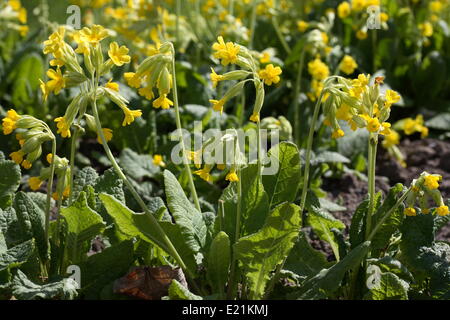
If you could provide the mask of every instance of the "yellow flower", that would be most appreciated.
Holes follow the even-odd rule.
[[[443,205],[439,206],[436,210],[437,214],[440,216],[445,216],[449,214],[449,210],[448,206]]]
[[[359,11],[363,10],[366,4],[366,0],[351,0],[351,6],[353,11]]]
[[[211,178],[210,172],[212,168],[206,165],[204,168],[196,171],[193,173],[199,176],[204,180],[208,182],[211,182],[212,180],[212,176]]]
[[[15,11],[16,11],[20,10],[21,6],[21,1],[19,0],[9,0],[8,3],[9,6]]]
[[[227,175],[225,179],[228,181],[233,182],[238,182],[239,180],[238,176],[233,168]]]
[[[308,29],[309,25],[310,24],[305,21],[301,20],[297,22],[298,30],[303,33],[304,32]]]
[[[223,75],[219,75],[215,72],[213,68],[211,68],[211,72],[210,76],[213,83],[213,88],[216,88],[218,83],[224,79],[224,77]]]
[[[227,102],[224,100],[218,100],[210,99],[209,102],[213,104],[213,107],[214,111],[220,111],[221,115],[222,114],[224,106],[224,104]]]
[[[382,132],[381,130],[380,134],[385,135],[390,135],[391,133],[391,124],[388,122],[384,122],[381,124],[382,128]]]
[[[404,209],[404,214],[408,216],[416,216],[416,211],[415,209],[411,207],[408,207]]]
[[[163,159],[162,155],[157,154],[153,156],[153,164],[156,166],[165,167],[166,165],[163,160]]]
[[[22,164],[21,164],[23,168],[27,169],[27,170],[31,168],[32,167],[32,163],[27,160],[23,160]]]
[[[126,72],[128,73],[124,73],[124,77],[128,84],[130,86],[134,88],[140,88],[141,84],[141,80],[137,75],[136,73],[130,72]]]
[[[321,32],[322,40],[324,44],[328,44],[329,40],[329,39],[328,35],[324,32]]]
[[[360,87],[364,87],[368,85],[369,84],[370,76],[371,75],[359,74],[357,79],[352,80],[352,84],[353,86],[358,88]]]
[[[167,98],[167,94],[161,94],[159,98],[153,101],[153,107],[157,108],[161,107],[163,109],[170,109],[170,106],[173,106],[173,102],[169,99]]]
[[[10,155],[11,158],[15,163],[20,165],[22,163],[24,154],[22,151],[18,151],[16,152],[12,152]]]
[[[336,117],[339,121],[340,120],[348,121],[352,119],[351,109],[348,105],[344,103],[336,110]]]
[[[71,136],[70,128],[71,124],[72,123],[68,123],[65,117],[59,117],[54,120],[57,124],[57,133],[62,135],[61,136],[64,138],[70,138]]]
[[[392,130],[390,130],[390,134],[384,136],[384,140],[382,142],[383,147],[388,148],[389,148],[395,145],[399,144],[400,140],[400,136],[396,131]]]
[[[418,25],[419,30],[420,30],[422,35],[426,37],[430,37],[432,36],[434,31],[433,28],[432,24],[430,22],[426,22]]]
[[[108,52],[108,55],[113,62],[116,66],[122,66],[122,65],[130,63],[131,59],[129,55],[128,56],[129,49],[125,46],[121,46],[120,48],[117,42],[113,42],[111,43],[110,44],[110,48]]]
[[[223,38],[224,37],[220,36],[218,38],[218,42],[214,43],[212,47],[216,52],[214,53],[214,57],[222,60],[221,63],[225,66],[231,63],[236,63],[238,59],[238,54],[240,50],[240,47],[231,42],[229,42],[225,43]]]
[[[385,13],[380,13],[380,20],[383,22],[387,22],[389,19],[389,15]]]
[[[327,65],[320,60],[320,58],[316,58],[316,59],[308,63],[308,70],[315,80],[323,80],[329,76],[329,69]]]
[[[356,34],[357,39],[362,40],[366,39],[368,36],[367,32],[366,32],[362,30],[358,30]]]
[[[105,85],[105,87],[117,92],[119,92],[119,84],[114,82],[113,83],[111,78]]]
[[[154,96],[153,89],[150,87],[143,87],[145,88],[140,88],[138,91],[139,95],[144,96],[146,99],[151,100],[155,97]]]
[[[201,150],[197,151],[188,151],[187,155],[186,155],[189,160],[194,162],[195,167],[198,169],[201,167],[202,159],[202,155]]]
[[[90,28],[84,27],[80,32],[81,37],[86,41],[93,45],[97,45],[100,41],[108,37],[108,32],[102,26],[98,25],[94,25]]]
[[[53,160],[53,155],[54,154],[51,153],[47,154],[46,159],[49,164],[51,164]]]
[[[24,8],[20,8],[18,17],[19,21],[23,24],[27,23],[27,10]]]
[[[378,129],[379,131],[381,125],[378,119],[379,118],[373,117],[375,118],[369,118],[367,121],[367,130],[370,132],[378,132]]]
[[[339,67],[341,71],[348,75],[352,74],[358,66],[358,65],[354,59],[350,56],[349,55],[345,55],[340,64]]]
[[[11,134],[17,127],[16,121],[20,119],[20,115],[18,115],[16,111],[12,109],[10,109],[7,113],[6,117],[2,119],[2,123],[3,133],[6,135]]]
[[[65,28],[61,26],[60,28],[51,35],[50,35],[49,39],[44,42],[44,48],[42,53],[47,54],[52,53],[55,57],[60,58],[61,56],[61,51],[64,45],[64,42]]]
[[[386,107],[390,107],[394,104],[400,101],[401,97],[396,91],[391,90],[387,90],[385,95],[386,101],[385,103]]]
[[[442,11],[443,8],[443,4],[439,1],[431,1],[429,5],[429,7],[432,12],[436,12],[437,13],[441,11]]]
[[[103,133],[107,142],[111,141],[113,137],[113,131],[111,129],[107,128],[102,128]],[[102,144],[102,141],[99,135],[98,134],[97,139],[98,143]]]
[[[28,34],[29,30],[29,27],[24,25],[25,26],[19,26],[19,32],[22,37],[24,37]]]
[[[260,58],[260,62],[263,64],[269,63],[271,59],[271,56],[269,52],[263,52]]]
[[[439,187],[439,181],[443,180],[441,179],[443,178],[439,175],[429,175],[424,177],[424,186],[431,190],[438,189]]]
[[[344,19],[350,15],[351,11],[350,5],[348,2],[344,1],[345,2],[340,3],[337,9],[338,14],[339,18]]]
[[[37,191],[41,186],[43,182],[39,177],[31,177],[28,182],[28,183],[30,187],[33,191]]]
[[[129,108],[125,107],[122,108],[122,109],[124,113],[125,117],[123,121],[122,126],[124,126],[129,125],[135,121],[135,118],[141,117],[142,115],[142,111],[140,110],[130,110]]]
[[[268,85],[272,85],[272,83],[276,84],[280,81],[280,77],[279,76],[282,72],[281,68],[277,66],[278,67],[274,67],[273,64],[270,64],[265,67],[265,69],[259,71],[259,75],[262,80],[264,80],[265,84]]]
[[[58,67],[56,71],[52,69],[47,70],[47,75],[51,80],[47,82],[46,86],[48,90],[48,91],[53,92],[57,95],[65,86],[65,80],[63,76],[59,67]]]
[[[260,121],[260,117],[259,113],[253,113],[250,117],[250,121],[257,123]]]
[[[332,134],[332,138],[337,139],[341,138],[341,137],[345,136],[345,134],[343,130],[339,129],[335,130]]]
[[[224,164],[217,164],[216,166],[218,170],[224,170],[226,167],[226,165]]]

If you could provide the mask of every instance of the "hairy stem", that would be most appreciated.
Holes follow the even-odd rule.
[[[49,240],[49,227],[50,223],[51,205],[51,198],[53,186],[53,182],[55,173],[55,161],[54,161],[56,154],[56,138],[53,138],[52,143],[52,161],[50,165],[50,172],[51,170],[50,176],[48,180],[47,191],[46,207],[45,228],[45,240],[47,244]]]
[[[293,105],[294,111],[294,119],[295,137],[295,141],[299,147],[301,146],[300,141],[300,120],[299,99],[301,90],[301,86],[302,76],[304,64],[306,50],[303,50],[300,57],[299,63],[299,67],[295,84],[294,95],[294,101]]]
[[[192,172],[190,166],[186,157],[186,149],[182,133],[182,128],[179,107],[177,88],[176,74],[175,57],[175,50],[172,44],[172,50],[173,54],[172,65],[173,90],[174,106],[176,118],[176,124],[179,135],[181,148],[183,153],[183,162],[186,170],[188,174],[189,185],[192,197],[195,205],[198,211],[201,212],[201,209],[193,178]]]

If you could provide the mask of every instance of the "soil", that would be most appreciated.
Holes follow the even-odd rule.
[[[450,198],[450,142],[433,139],[411,140],[406,139],[402,141],[399,147],[406,158],[407,167],[403,167],[382,148],[379,148],[379,152],[377,158],[377,163],[376,190],[382,190],[385,194],[389,189],[389,187],[399,182],[403,184],[408,185],[424,171],[442,175],[443,179],[440,185],[440,190],[444,199]],[[352,216],[359,204],[363,201],[367,194],[367,183],[350,174],[346,174],[339,179],[325,179],[322,188],[328,192],[328,199],[347,208],[347,210],[340,212],[334,212],[333,215],[340,220],[347,226],[347,230],[350,225]],[[327,244],[319,240],[313,235],[311,235],[312,246],[318,249],[324,251],[330,260],[334,257]],[[441,229],[437,235],[437,239],[450,241],[450,223]]]

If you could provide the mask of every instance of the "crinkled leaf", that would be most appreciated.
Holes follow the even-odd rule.
[[[284,269],[291,271],[303,278],[311,277],[317,274],[322,269],[330,267],[330,264],[323,253],[312,248],[308,241],[304,232],[301,232],[296,242],[287,259],[285,264]]]
[[[168,206],[171,213],[174,218],[176,223],[180,228],[181,232],[185,238],[185,242],[196,251],[200,251],[204,247],[206,238],[207,228],[202,215],[187,198],[183,190],[175,176],[170,171],[166,170],[164,172],[165,190]]]
[[[15,195],[14,201],[14,206],[19,221],[22,227],[22,231],[28,234],[35,239],[36,243],[39,253],[40,257],[45,261],[48,257],[48,243],[45,238],[45,214],[24,192],[20,192]]]
[[[97,299],[102,289],[108,284],[124,275],[132,265],[134,261],[134,246],[132,240],[127,240],[107,248],[101,252],[91,256],[84,262],[80,265],[81,273],[81,285],[82,291],[86,299]]]
[[[18,245],[11,248],[5,252],[0,255],[0,271],[1,271],[7,268],[12,268],[17,267],[26,262],[31,256],[35,247],[34,240],[29,240]]]
[[[12,161],[2,160],[0,162],[0,208],[5,209],[10,200],[13,193],[18,189],[20,182],[21,178],[21,174],[20,167]]]
[[[169,288],[169,297],[168,295],[169,300],[203,300],[203,298],[194,294],[189,291],[189,289],[184,286],[179,282],[176,280],[172,280],[171,284]]]
[[[86,167],[81,170],[75,173],[74,177],[73,188],[73,198],[76,199],[83,190],[85,186],[92,185],[90,186],[95,185],[96,179],[97,181],[98,175],[94,168],[88,167]]]
[[[64,218],[67,226],[66,249],[66,253],[69,264],[76,264],[86,259],[86,255],[90,242],[93,238],[101,233],[105,226],[101,216],[99,215],[88,206],[85,192],[81,192],[78,198],[70,207],[62,208],[61,210],[61,214]]]
[[[409,284],[405,281],[401,279],[393,273],[389,272],[383,272],[376,266],[372,266],[372,268],[378,268],[378,273],[377,277],[380,277],[371,286],[371,287],[364,297],[365,300],[407,300],[408,296]]]
[[[152,157],[148,155],[140,155],[132,150],[127,148],[122,151],[120,155],[120,165],[124,170],[126,174],[135,180],[140,181],[144,178],[152,178],[156,174],[160,172],[159,167],[154,165]]]
[[[264,188],[269,197],[269,206],[272,208],[286,201],[291,203],[294,199],[297,192],[297,186],[300,180],[301,173],[300,168],[300,157],[298,149],[295,144],[287,142],[282,142],[271,149],[268,155],[271,159],[272,166],[274,162],[278,163],[278,170],[275,174],[269,175],[263,175],[263,180]]]
[[[15,276],[14,276],[12,284],[12,292],[15,298],[22,300],[49,299],[72,300],[78,295],[77,288],[78,290],[78,283],[70,277],[57,282],[48,283],[44,285],[38,285],[29,280],[25,274],[19,270]]]
[[[345,225],[340,221],[333,217],[332,215],[325,211],[312,206],[311,206],[308,213],[307,220],[307,225],[311,226],[316,234],[320,239],[329,243],[338,261],[340,258],[339,249],[339,245],[336,237],[332,230],[334,228],[340,230],[345,229]]]
[[[220,232],[213,240],[211,244],[208,257],[208,261],[207,276],[210,284],[213,289],[213,292],[220,294],[223,294],[228,276],[229,269],[230,263],[230,254],[231,250],[230,245],[230,241],[228,235],[224,232]]]
[[[288,296],[289,298],[298,299],[323,299],[327,297],[327,294],[331,294],[338,289],[347,271],[355,269],[359,265],[366,255],[370,247],[370,242],[368,241],[361,244],[347,254],[348,255],[330,268],[321,270],[318,274],[308,279],[302,284],[302,288],[293,294]]]
[[[245,236],[255,232],[261,228],[269,212],[269,202],[267,194],[258,176],[258,169],[257,165],[250,165],[241,171],[241,183],[242,187],[241,208],[241,232],[240,236]],[[235,235],[237,204],[237,182],[232,182],[223,192],[220,200],[224,201],[224,215],[222,223],[222,228],[229,236],[232,241],[236,238]],[[215,221],[219,222],[219,218]]]
[[[298,236],[301,223],[300,208],[293,204],[289,204],[285,203],[278,206],[270,213],[263,227],[258,232],[242,238],[234,245],[236,256],[247,280],[250,299],[258,299],[263,297],[267,281],[270,279],[270,274],[285,258],[294,245],[295,240]]]

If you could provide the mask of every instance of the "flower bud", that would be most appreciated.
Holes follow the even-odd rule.
[[[157,87],[161,96],[163,94],[167,94],[170,92],[172,84],[172,81],[171,76],[167,68],[168,67],[164,67],[161,73],[157,83]]]

